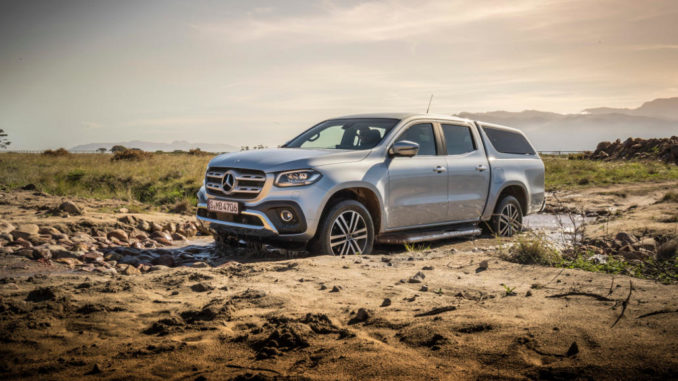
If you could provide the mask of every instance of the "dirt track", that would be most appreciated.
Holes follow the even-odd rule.
[[[286,260],[271,259],[220,258],[206,268],[154,266],[146,274],[128,275],[77,271],[59,263],[38,262],[15,255],[1,256],[0,303],[0,377],[4,379],[64,379],[68,378],[149,379],[322,379],[666,379],[678,376],[678,286],[621,276],[509,263],[497,258],[495,239],[448,241],[424,251],[407,252],[398,247],[380,247],[382,254],[353,257],[321,256]],[[179,243],[179,248],[192,244],[210,251],[211,241],[205,238]]]

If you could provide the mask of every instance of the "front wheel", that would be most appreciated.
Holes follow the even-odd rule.
[[[522,230],[522,210],[519,202],[514,196],[505,196],[497,206],[490,222],[490,228],[493,234],[503,237],[510,237],[518,233]]]
[[[353,200],[345,200],[334,205],[325,216],[321,223],[315,247],[322,253],[330,253],[336,255],[367,254],[371,252],[374,241],[374,229],[372,219],[368,210],[360,202]]]

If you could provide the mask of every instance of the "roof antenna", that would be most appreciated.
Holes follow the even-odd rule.
[[[431,94],[428,105],[426,112],[428,115],[430,108],[433,97],[433,94]]]

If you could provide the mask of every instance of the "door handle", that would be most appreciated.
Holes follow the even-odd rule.
[[[445,172],[446,170],[446,168],[442,166],[437,166],[434,168],[434,172],[439,173]]]
[[[476,170],[481,172],[486,170],[487,168],[486,166],[481,164],[476,167]]]

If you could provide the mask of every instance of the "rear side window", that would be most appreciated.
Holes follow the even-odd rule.
[[[476,146],[469,127],[465,126],[446,124],[441,124],[445,139],[447,151],[447,155],[456,155],[468,153],[476,150]]]
[[[535,155],[535,151],[526,139],[521,133],[486,126],[482,126],[483,129],[492,144],[497,151],[502,153]]]

